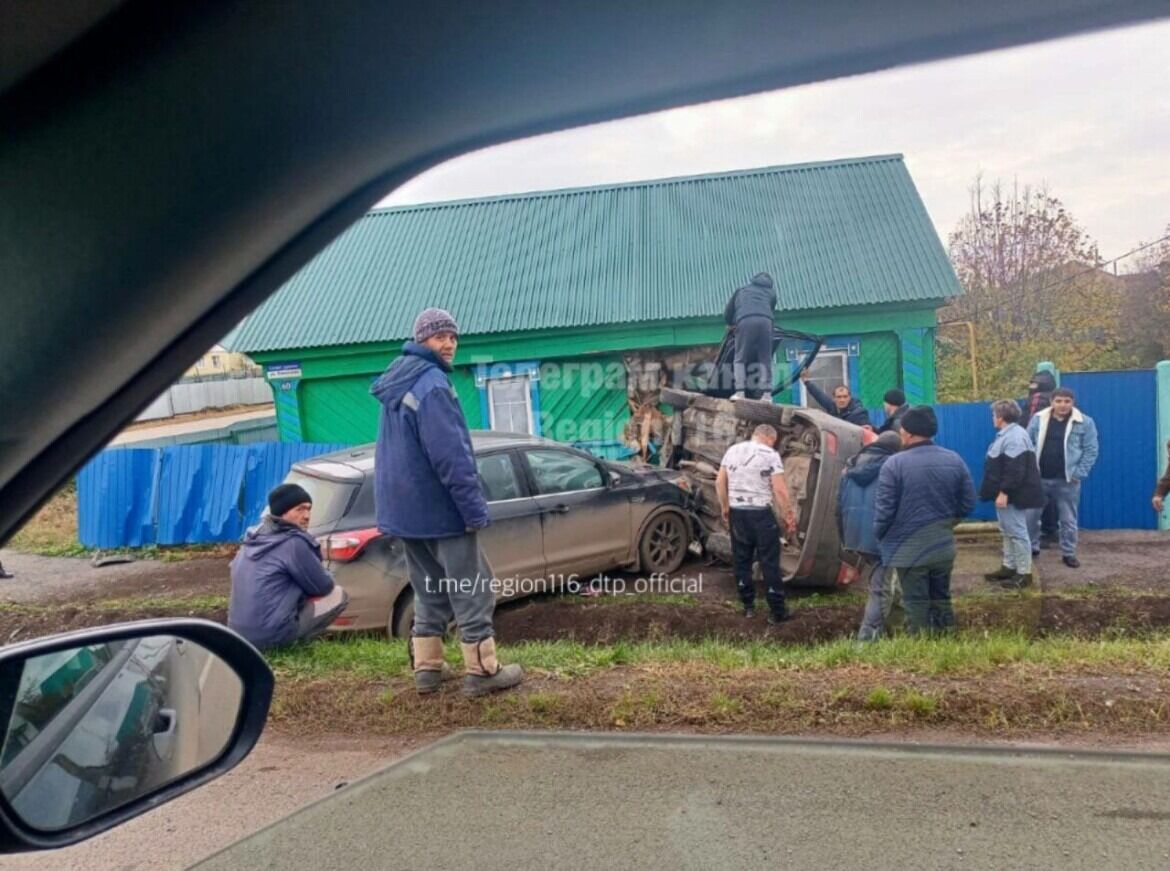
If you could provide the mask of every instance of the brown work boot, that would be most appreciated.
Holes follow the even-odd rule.
[[[467,673],[464,679],[463,688],[464,695],[470,697],[478,697],[497,691],[512,688],[522,681],[522,668],[518,665],[503,666],[497,661],[495,639],[490,637],[475,643],[462,643],[461,647]]]
[[[410,638],[411,665],[414,675],[416,690],[419,694],[429,694],[438,691],[442,682],[456,677],[454,671],[444,662],[442,638],[437,636],[422,636]]]

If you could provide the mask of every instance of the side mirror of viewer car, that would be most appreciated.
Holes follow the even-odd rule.
[[[234,632],[210,621],[184,619],[143,621],[61,634],[0,649],[0,853],[59,848],[90,838],[208,782],[236,766],[253,749],[265,725],[273,690],[273,673],[258,651]]]

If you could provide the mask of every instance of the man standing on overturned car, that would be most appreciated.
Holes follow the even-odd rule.
[[[882,565],[897,572],[902,592],[907,629],[910,634],[949,632],[956,626],[949,587],[956,555],[953,527],[975,507],[975,492],[971,475],[960,455],[931,441],[938,431],[936,415],[930,406],[915,406],[903,413],[900,430],[903,450],[886,460],[880,472],[875,507],[874,528],[881,550]]]
[[[788,535],[796,534],[796,517],[786,485],[782,460],[775,448],[779,434],[773,426],[762,424],[755,428],[751,439],[731,446],[723,457],[716,481],[716,487],[724,522],[729,526],[737,587],[748,618],[753,617],[755,596],[752,564],[758,559],[762,571],[770,613],[768,623],[774,625],[788,618],[788,614],[782,582],[780,560],[781,545],[780,530],[773,512],[773,502],[778,506]]]
[[[465,669],[464,694],[473,697],[516,686],[523,679],[519,665],[502,666],[497,660],[493,622],[495,599],[491,571],[478,543],[477,531],[489,525],[489,515],[467,426],[449,377],[458,341],[458,325],[444,309],[428,308],[417,316],[413,329],[414,342],[406,342],[402,352],[370,389],[382,405],[375,457],[375,499],[378,530],[403,540],[414,599],[415,615],[410,642],[416,689],[421,695],[436,692],[449,673],[444,664],[442,639],[452,618],[458,626]]]

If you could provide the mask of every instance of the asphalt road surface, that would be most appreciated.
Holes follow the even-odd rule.
[[[1049,868],[1170,868],[1170,757],[812,742],[801,740],[463,733],[403,760],[388,770],[345,789],[199,865],[200,870],[274,868],[353,869],[367,867],[509,869],[681,868],[970,869]]]

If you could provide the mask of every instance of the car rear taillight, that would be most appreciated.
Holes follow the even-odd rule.
[[[836,581],[837,586],[848,586],[858,580],[859,576],[859,572],[858,568],[843,561],[840,566]]]
[[[824,448],[827,453],[834,456],[838,454],[838,439],[835,433],[828,431],[824,431]]]
[[[326,559],[339,562],[349,562],[359,557],[369,543],[382,535],[377,528],[333,533],[322,538],[321,543],[323,554]]]

